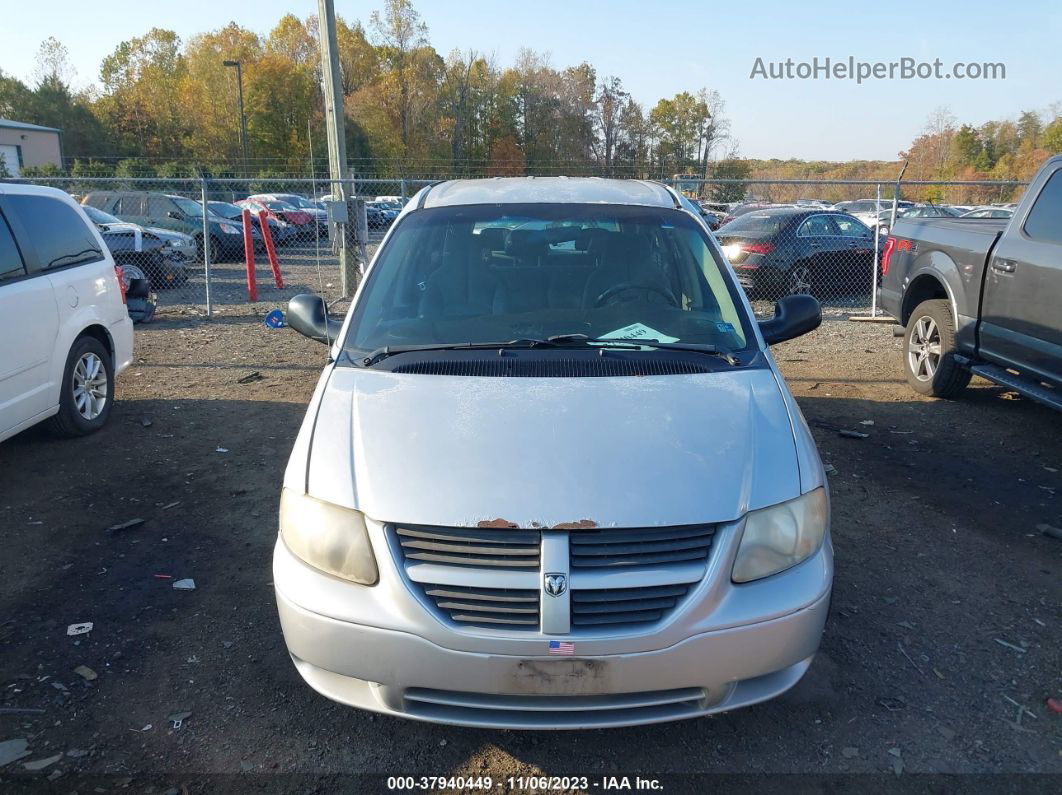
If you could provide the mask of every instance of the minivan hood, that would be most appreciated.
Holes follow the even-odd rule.
[[[311,448],[307,482],[311,496],[358,509],[378,521],[447,526],[474,526],[499,520],[522,527],[547,527],[582,522],[604,527],[668,526],[734,520],[750,510],[797,497],[800,483],[793,430],[779,386],[771,369],[744,369],[706,374],[602,378],[490,378],[404,374],[336,366],[322,397]]]

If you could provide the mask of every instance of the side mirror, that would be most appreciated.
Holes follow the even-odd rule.
[[[181,220],[185,220],[183,214],[177,211],[172,210],[167,212],[167,216],[168,218],[181,221]]]
[[[821,325],[821,308],[819,303],[814,297],[807,295],[789,295],[776,302],[774,318],[759,321],[760,330],[768,346],[800,336],[813,330]]]
[[[342,322],[328,317],[324,299],[318,295],[308,294],[301,294],[294,297],[289,301],[286,321],[289,326],[301,334],[313,340],[326,344],[337,339],[342,327]]]

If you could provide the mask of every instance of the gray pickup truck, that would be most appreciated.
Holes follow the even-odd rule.
[[[907,381],[918,393],[940,397],[958,397],[974,373],[1062,411],[1062,155],[1049,159],[1034,177],[1011,219],[899,219],[884,246],[880,295],[881,306],[905,328],[903,362]]]

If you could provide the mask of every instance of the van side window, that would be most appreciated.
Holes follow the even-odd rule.
[[[65,202],[45,196],[15,194],[7,197],[6,201],[17,215],[37,254],[39,262],[31,264],[31,269],[46,270],[100,261],[105,258],[96,239],[80,215]]]
[[[141,216],[145,214],[144,209],[144,199],[140,196],[130,196],[126,195],[119,198],[116,202],[112,212],[118,215]]]
[[[147,210],[144,214],[153,218],[166,218],[168,213],[175,210],[174,204],[169,198],[162,196],[153,196],[147,198]]]
[[[6,221],[0,213],[0,283],[25,275],[25,271],[21,255]]]
[[[1032,208],[1024,225],[1024,231],[1031,238],[1048,242],[1062,244],[1062,169],[1054,172],[1043,187]]]

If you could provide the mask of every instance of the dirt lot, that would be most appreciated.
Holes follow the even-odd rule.
[[[1062,697],[1062,540],[1041,534],[1038,524],[1062,525],[1062,416],[985,383],[975,383],[962,402],[923,401],[908,390],[898,369],[899,342],[888,328],[831,320],[811,336],[777,347],[776,355],[817,437],[824,460],[831,463],[837,573],[831,614],[820,654],[804,682],[775,702],[711,718],[646,728],[570,733],[517,733],[439,727],[375,716],[332,704],[303,685],[285,653],[272,598],[270,562],[281,471],[323,359],[323,349],[288,330],[269,330],[253,317],[223,315],[208,323],[170,315],[137,333],[137,363],[121,378],[111,425],[93,438],[62,442],[34,429],[0,445],[0,519],[5,549],[0,565],[0,740],[25,738],[32,754],[0,769],[0,785],[27,790],[50,781],[57,791],[154,791],[185,784],[189,791],[355,789],[348,778],[319,781],[311,776],[356,773],[493,775],[643,773],[876,773],[858,785],[937,787],[938,780],[910,776],[927,773],[1051,773],[1053,778],[951,779],[948,788],[1023,791],[1052,789],[1062,771],[1062,717],[1046,707],[1048,697]],[[195,579],[195,590],[181,591],[156,575]],[[68,637],[68,624],[93,621],[91,634]],[[64,756],[35,773],[22,766],[58,754]],[[107,528],[137,517],[144,525],[113,533]],[[864,430],[866,439],[840,438],[839,429]],[[89,666],[99,677],[88,682],[75,668]],[[190,712],[178,730],[167,717]],[[371,779],[363,787],[382,790],[385,779]],[[244,774],[239,778],[203,778],[204,774]]]

